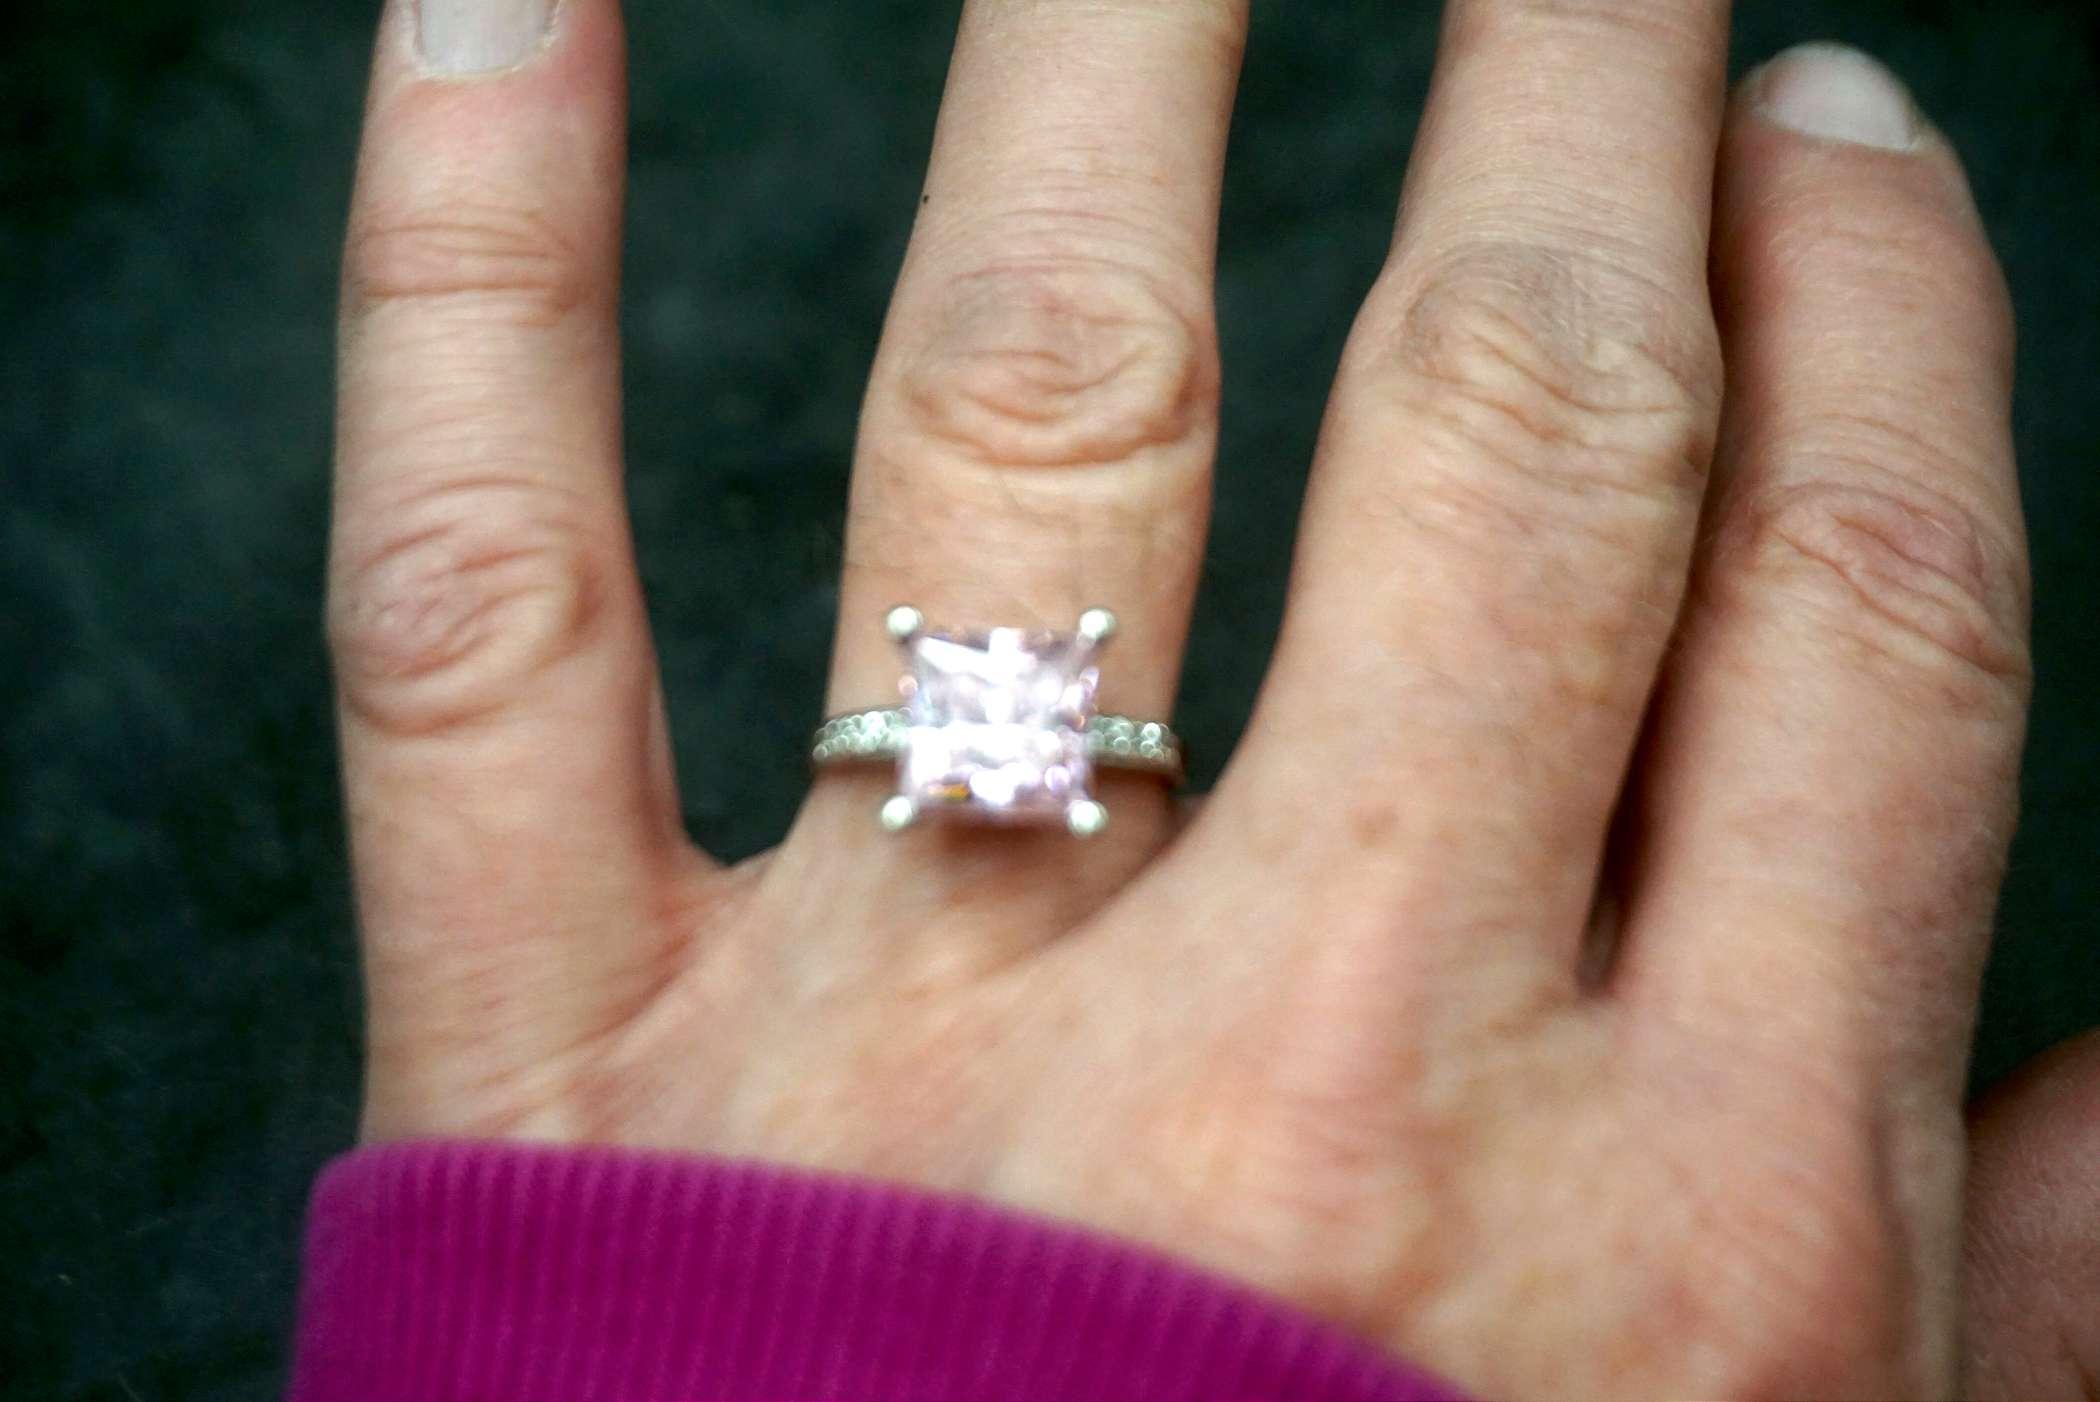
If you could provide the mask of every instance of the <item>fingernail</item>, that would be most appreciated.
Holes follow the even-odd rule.
[[[424,64],[437,73],[456,76],[497,71],[521,64],[545,41],[555,0],[420,0],[418,38]]]
[[[1756,105],[1766,118],[1809,136],[1891,150],[1905,150],[1915,145],[1921,132],[1917,111],[1906,89],[1884,65],[1858,51],[1838,44],[1814,43],[1790,49],[1770,62],[1756,78]]]

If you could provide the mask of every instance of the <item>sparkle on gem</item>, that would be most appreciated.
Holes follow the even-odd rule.
[[[1092,768],[1084,730],[1093,713],[1098,673],[1093,663],[1095,644],[1086,638],[999,627],[979,633],[918,632],[903,643],[911,667],[903,682],[908,722],[898,776],[898,792],[926,815],[950,814],[997,822],[1062,821],[1071,804],[1091,799]]]

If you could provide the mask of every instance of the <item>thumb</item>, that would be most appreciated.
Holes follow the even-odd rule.
[[[1965,1249],[1965,1395],[1979,1399],[2100,1398],[2100,1033],[2090,1033],[2039,1058],[1986,1098],[1974,1117]]]

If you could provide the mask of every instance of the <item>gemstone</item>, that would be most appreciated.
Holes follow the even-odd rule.
[[[898,773],[898,791],[924,813],[1007,823],[1063,821],[1071,804],[1091,798],[1092,770],[1085,729],[1094,712],[1098,672],[1093,662],[1096,644],[1086,638],[1009,628],[969,633],[919,632],[903,642],[911,667],[903,682],[907,724]]]

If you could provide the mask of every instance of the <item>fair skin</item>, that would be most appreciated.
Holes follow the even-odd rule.
[[[1490,1396],[1995,1396],[2074,1388],[2100,1354],[2074,1303],[2100,1287],[2090,1190],[2062,1165],[2095,1148],[2100,1056],[2070,1052],[1986,1117],[1971,1176],[1960,1098],[1980,967],[2010,829],[2027,686],[2025,561],[2008,432],[2011,331],[2004,289],[1950,147],[1927,126],[1892,146],[1821,139],[1772,118],[1779,71],[1726,100],[1724,0],[1454,0],[1393,247],[1344,355],[1315,462],[1283,637],[1244,742],[1198,810],[1128,776],[1105,786],[1115,825],[1086,848],[1062,833],[875,827],[884,774],[827,774],[776,851],[723,868],[685,837],[622,499],[616,301],[624,105],[621,28],[613,0],[568,0],[523,61],[464,78],[425,71],[410,4],[385,18],[348,248],[331,620],[371,1026],[365,1134],[599,1141],[758,1157],[971,1193],[1152,1243],[1290,1299]],[[1224,140],[1246,22],[1243,0],[972,0],[966,8],[925,194],[862,415],[829,706],[882,704],[898,669],[879,620],[900,600],[954,624],[1068,623],[1092,603],[1121,614],[1102,701],[1140,716],[1170,712],[1204,535],[1219,390],[1210,283]]]

